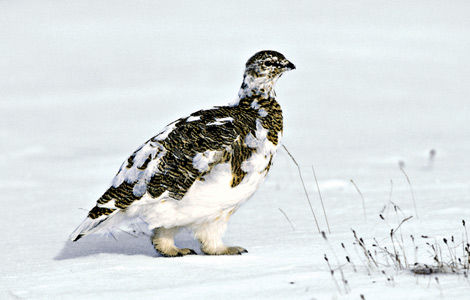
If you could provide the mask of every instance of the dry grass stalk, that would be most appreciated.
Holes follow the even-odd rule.
[[[350,288],[349,288],[347,279],[345,278],[343,270],[341,265],[339,265],[339,261],[334,250],[329,242],[325,232],[323,231],[322,230],[321,234],[326,243],[329,248],[329,249],[334,256],[336,261],[336,264],[338,264],[338,268],[341,278],[341,282],[342,282],[345,293],[347,294],[350,292]],[[326,255],[325,253],[324,258],[327,262],[330,269],[330,272],[336,283],[337,284],[336,280],[334,277],[334,271],[332,268]]]
[[[318,182],[315,170],[314,169],[313,165],[311,166],[318,192],[322,207],[323,211],[327,226],[328,230],[328,233],[332,233],[331,232],[327,216],[322,196]]]
[[[339,285],[334,275],[334,271],[332,267],[326,254],[324,254],[324,259],[326,262],[328,266],[330,273],[331,276],[339,293],[341,294],[342,293]]]
[[[376,266],[374,267],[378,267],[377,263],[372,256],[370,252],[367,248],[362,238],[358,236],[355,230],[353,229],[351,229],[352,231],[356,242],[360,247],[364,255],[364,256],[367,260],[369,266],[373,265],[372,264]]]
[[[285,150],[296,166],[298,170],[299,176],[301,180],[302,186],[308,202],[309,206],[315,222],[318,232],[319,233],[321,233],[321,231],[315,214],[305,185],[301,171],[299,164],[297,162],[293,156],[288,150],[285,145],[282,145]]]
[[[293,231],[295,231],[295,227],[291,221],[288,217],[286,213],[280,208],[278,208],[279,210],[284,216],[291,226]]]
[[[412,197],[413,204],[416,217],[419,218],[418,216],[416,202],[413,187],[412,185],[409,177],[405,171],[403,167],[400,166],[400,169],[406,178],[407,181],[409,186]]]
[[[356,184],[353,180],[354,179],[350,179],[350,181],[353,185],[360,196],[361,197],[363,210],[364,220],[367,221],[366,210],[365,206],[365,202],[364,197],[362,193]]]
[[[411,219],[411,216],[401,220],[401,222],[394,228],[390,229],[389,237],[391,242],[392,250],[387,249],[387,247],[382,247],[375,237],[372,247],[376,248],[379,252],[385,254],[384,258],[379,257],[376,251],[374,256],[364,241],[353,229],[353,233],[355,241],[354,244],[359,246],[362,251],[362,256],[366,258],[368,268],[379,271],[378,266],[390,266],[389,258],[396,271],[408,270],[415,274],[426,275],[440,273],[463,274],[466,278],[468,277],[470,261],[470,246],[463,232],[463,237],[461,242],[457,242],[454,235],[449,238],[444,238],[441,240],[434,240],[434,242],[425,242],[426,249],[432,258],[434,262],[433,264],[424,264],[417,261],[417,257],[418,247],[415,242],[415,237],[412,235],[408,236],[412,242],[415,253],[414,263],[410,263],[405,251],[404,239],[397,237],[397,233],[405,222]],[[422,235],[421,239],[431,239],[426,235]],[[349,256],[345,261],[350,262]],[[464,226],[465,228],[465,221],[463,221]]]

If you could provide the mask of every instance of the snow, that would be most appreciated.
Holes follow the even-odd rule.
[[[21,1],[0,1],[0,141],[0,188],[3,211],[0,280],[0,298],[13,299],[139,298],[206,299],[210,298],[293,299],[358,299],[361,293],[367,299],[463,299],[470,293],[470,282],[462,275],[439,275],[439,285],[432,276],[421,276],[386,269],[395,279],[391,284],[382,274],[368,274],[353,252],[358,271],[343,267],[351,292],[338,291],[323,257],[326,253],[335,266],[334,251],[342,262],[341,242],[352,248],[351,227],[366,239],[386,240],[390,228],[377,216],[390,197],[390,186],[393,181],[392,199],[408,215],[415,214],[408,184],[397,163],[402,160],[413,187],[419,216],[402,225],[403,235],[429,235],[436,239],[455,234],[460,240],[461,220],[470,217],[470,128],[468,124],[470,117],[470,4],[466,1],[298,1],[287,4],[283,1],[202,2],[106,1]],[[232,257],[190,256],[170,259],[157,257],[147,237],[118,231],[112,235],[91,235],[73,244],[66,239],[107,187],[123,161],[145,141],[172,121],[205,107],[226,104],[240,88],[245,61],[258,50],[273,49],[282,53],[298,67],[277,81],[276,93],[286,118],[283,142],[299,163],[321,228],[326,229],[311,166],[315,168],[332,232],[327,244],[317,232],[294,164],[280,148],[268,177],[253,197],[232,216],[224,239],[228,245],[244,246],[250,253]],[[200,253],[199,247],[188,232],[183,232],[176,238],[178,246],[194,248]],[[361,199],[349,179],[353,179],[365,197],[367,220],[363,217]],[[421,260],[429,259],[425,250],[418,253]],[[291,227],[279,208],[284,211],[295,227]],[[393,228],[396,223],[390,212],[388,221]],[[437,150],[433,161],[429,157],[430,149]]]

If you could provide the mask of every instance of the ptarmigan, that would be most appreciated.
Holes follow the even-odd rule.
[[[221,106],[195,112],[170,124],[161,132],[139,147],[122,165],[112,182],[111,186],[98,200],[96,206],[91,209],[87,217],[73,233],[70,238],[75,241],[90,233],[115,226],[123,219],[138,218],[146,222],[153,233],[151,240],[156,250],[163,256],[180,256],[190,254],[195,254],[194,250],[177,248],[174,243],[174,236],[182,227],[190,228],[200,242],[202,253],[213,255],[232,255],[247,252],[244,248],[224,246],[222,239],[229,217],[254,193],[269,171],[283,131],[283,120],[281,108],[275,98],[274,86],[279,77],[285,72],[296,67],[280,53],[275,51],[260,51],[251,57],[247,62],[237,101],[227,106]]]

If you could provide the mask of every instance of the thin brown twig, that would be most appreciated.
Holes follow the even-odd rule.
[[[299,165],[293,156],[288,150],[284,144],[283,143],[283,147],[292,160],[296,166],[298,170],[299,176],[301,180],[302,186],[305,194],[308,201],[309,206],[311,211],[314,218],[315,223],[319,234],[321,233],[321,231],[315,214],[313,208],[307,191],[305,185],[302,175],[301,170]]]
[[[405,171],[403,167],[400,166],[400,169],[406,178],[407,181],[409,185],[412,197],[413,204],[416,217],[419,218],[418,216],[416,202],[414,194],[414,191],[409,177]]]
[[[365,221],[367,220],[366,213],[365,202],[364,197],[362,193],[356,184],[353,180],[354,179],[350,179],[351,184],[352,183],[356,190],[359,194],[361,198],[362,202],[363,212]]]
[[[324,254],[324,259],[326,262],[328,266],[330,273],[335,284],[337,289],[338,289],[338,290],[341,295],[341,290],[337,281],[334,275],[334,271],[332,267],[329,262],[328,258],[326,254]]]
[[[328,233],[332,234],[331,233],[331,232],[327,216],[322,196],[318,182],[315,170],[314,169],[313,165],[311,166],[314,177],[316,183],[317,189],[321,203],[323,211],[327,226],[328,230]]]
[[[399,228],[400,228],[402,224],[411,219],[413,216],[409,216],[409,217],[404,218],[394,230],[395,233]]]
[[[341,264],[340,266],[339,264],[339,260],[336,254],[328,240],[328,239],[324,231],[321,232],[323,238],[328,246],[331,252],[334,256],[336,261],[337,266],[338,264],[338,269],[340,273],[341,277],[341,280],[343,284],[344,289],[346,294],[348,294],[350,290],[348,286],[348,282],[344,275]],[[328,263],[328,260],[325,253],[325,259]]]
[[[279,210],[284,216],[291,226],[293,230],[294,232],[295,230],[295,228],[293,224],[289,218],[288,217],[286,213],[280,208],[278,208]]]

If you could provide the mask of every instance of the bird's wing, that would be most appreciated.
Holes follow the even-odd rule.
[[[211,170],[214,165],[224,162],[230,162],[232,167],[232,186],[239,185],[245,174],[241,167],[242,162],[251,155],[253,150],[245,145],[245,138],[256,126],[256,114],[252,115],[244,113],[242,117],[236,110],[230,107],[219,107],[209,110],[199,111],[186,118],[180,119],[170,124],[160,133],[139,147],[123,164],[113,180],[111,187],[99,198],[96,205],[89,213],[88,217],[92,219],[111,214],[116,210],[125,209],[137,201],[146,193],[156,198],[166,192],[173,199],[180,200],[195,181],[201,178]]]

